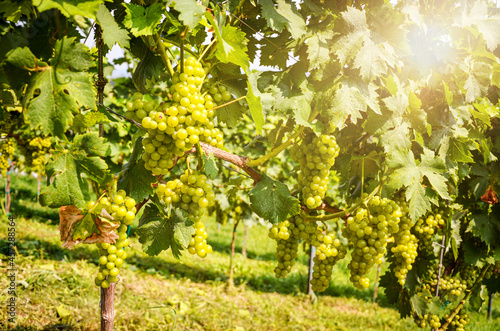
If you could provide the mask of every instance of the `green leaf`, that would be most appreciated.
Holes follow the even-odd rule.
[[[230,127],[235,127],[241,120],[242,116],[246,110],[246,107],[244,107],[238,102],[236,102],[216,109],[216,115],[218,120],[226,124]]]
[[[442,81],[443,85],[445,94],[445,99],[448,105],[451,106],[453,102],[453,93],[449,88],[445,81]]]
[[[495,50],[500,42],[500,15],[490,16],[488,14],[488,7],[487,2],[483,1],[476,1],[472,7],[469,13],[465,13],[460,17],[462,22],[458,22],[460,26],[471,26],[475,25],[482,34],[485,40],[488,47],[491,51]],[[467,10],[467,7],[464,7],[464,10]]]
[[[481,286],[476,286],[472,292],[469,301],[470,307],[475,311],[479,311],[485,301],[485,300],[482,296],[482,290]]]
[[[433,151],[424,148],[424,154],[422,155],[420,164],[416,164],[413,152],[410,150],[403,150],[395,151],[387,157],[386,163],[389,168],[394,169],[392,173],[389,177],[388,186],[394,191],[406,186],[406,200],[410,202],[410,218],[416,219],[425,214],[426,211],[430,209],[431,205],[422,183],[423,177],[427,177],[433,188],[444,199],[450,199],[446,184],[446,179],[442,174],[446,171],[446,167],[441,159],[435,156]]]
[[[132,34],[136,37],[146,35],[152,35],[156,32],[158,24],[160,24],[162,17],[163,10],[162,9],[163,5],[160,3],[155,3],[151,5],[146,8],[135,4],[129,3],[122,4],[126,7],[126,15],[123,21],[125,27],[129,28]]]
[[[248,92],[246,98],[252,118],[255,124],[256,128],[257,134],[262,134],[262,128],[264,124],[264,118],[263,109],[260,96],[256,96],[249,80],[247,83]]]
[[[375,31],[371,31],[366,19],[366,15],[364,11],[349,6],[346,11],[342,12],[342,20],[345,22],[347,31],[333,44],[332,50],[337,56],[341,64],[344,66],[352,63],[353,68],[359,69],[361,76],[365,82],[369,82],[386,73],[389,66],[393,66],[397,63],[394,51],[389,41],[385,40],[380,34]]]
[[[500,236],[500,220],[498,217],[500,214],[498,206],[493,208],[495,208],[489,215],[481,214],[473,214],[468,218],[470,218],[470,222],[468,227],[468,231],[472,231],[473,234],[478,237],[484,242],[488,245],[493,245],[497,243]]]
[[[466,102],[472,102],[483,95],[487,93],[490,83],[491,75],[492,71],[491,66],[483,62],[477,61],[473,61],[472,64],[469,64],[469,76],[465,82],[464,88],[466,91]]]
[[[8,0],[10,1],[0,1],[0,13],[4,13],[4,17],[7,21],[16,22],[20,19],[22,15],[27,15],[28,19],[33,12],[33,8],[30,0],[14,1]]]
[[[221,62],[228,63],[233,63],[239,66],[248,74],[249,70],[249,58],[247,52],[247,45],[248,41],[243,31],[237,27],[229,25],[224,25],[218,37],[217,49],[215,55]]]
[[[303,18],[297,10],[293,2],[284,0],[277,0],[277,5],[276,7],[272,0],[265,0],[263,1],[259,1],[262,7],[262,16],[266,19],[268,26],[277,31],[280,32],[286,27],[294,39],[297,39],[306,33],[306,24]]]
[[[417,294],[416,294],[411,297],[410,301],[413,309],[419,316],[423,316],[427,312],[428,308],[427,300],[423,297]]]
[[[156,177],[149,171],[145,169],[144,162],[140,157],[143,151],[142,140],[142,136],[136,140],[136,141],[128,163],[124,164],[123,174],[118,183],[118,189],[122,189],[126,191],[128,196],[132,197],[137,201],[142,201],[154,193],[152,185],[150,185],[157,181]]]
[[[103,186],[112,179],[107,170],[107,163],[100,158],[107,154],[109,149],[108,143],[96,133],[87,133],[83,135],[77,135],[68,149],[57,147],[53,152],[46,169],[47,174],[48,186],[42,190],[40,197],[40,204],[54,208],[63,206],[74,205],[83,210],[86,201],[90,200],[88,177]],[[84,173],[86,177],[82,176]]]
[[[212,179],[212,180],[216,178],[218,176],[218,172],[219,170],[216,163],[216,160],[213,153],[210,153],[208,157],[203,152],[202,156],[204,163],[204,171],[208,178]]]
[[[171,249],[173,255],[176,259],[180,258],[182,249],[187,248],[194,232],[193,222],[184,218],[180,210],[173,210],[170,216],[166,214],[157,198],[153,198],[154,203],[147,204],[139,223],[140,225],[136,232],[143,249],[149,256],[155,256],[159,254],[164,250]]]
[[[320,68],[331,61],[330,55],[330,51],[328,45],[329,39],[333,38],[333,31],[329,30],[324,31],[319,31],[307,39],[307,51],[309,62],[309,70],[316,68]]]
[[[358,119],[362,118],[361,112],[366,112],[369,107],[377,113],[380,113],[378,102],[378,94],[376,91],[376,86],[372,84],[368,84],[358,83],[351,80],[344,80],[340,82],[340,87],[336,90],[331,104],[329,108],[325,109],[323,114],[327,116],[333,125],[340,129],[342,129],[346,120],[350,117],[352,123],[356,124]],[[328,100],[331,100],[331,96],[327,94],[323,97]]]
[[[44,134],[62,137],[68,126],[72,121],[74,113],[78,112],[80,107],[86,107],[92,109],[96,109],[95,99],[96,95],[90,74],[85,71],[94,65],[88,48],[84,44],[75,43],[75,38],[66,38],[56,41],[54,57],[49,60],[50,66],[46,65],[41,61],[36,60],[29,50],[25,49],[12,51],[6,60],[11,70],[23,66],[24,70],[32,72],[28,80],[28,86],[22,100],[23,106],[27,109],[26,114],[28,121],[33,129],[40,127]]]
[[[98,22],[102,29],[102,37],[105,44],[111,49],[116,43],[123,48],[128,48],[130,38],[126,30],[122,29],[117,23],[114,18],[104,4],[101,4],[97,13],[96,18]]]
[[[100,0],[33,0],[33,5],[41,12],[51,9],[57,8],[63,15],[70,18],[76,15],[80,15],[91,19],[95,19],[99,6],[104,1]]]
[[[174,8],[180,12],[179,19],[187,26],[192,30],[194,29],[202,18],[205,11],[205,7],[196,0],[178,0],[180,1],[175,1]]]
[[[272,180],[271,178],[264,174],[261,181],[251,190],[250,194],[251,208],[257,215],[272,223],[279,223],[296,214],[300,212],[298,199],[290,195],[290,192],[288,188],[285,184]]]

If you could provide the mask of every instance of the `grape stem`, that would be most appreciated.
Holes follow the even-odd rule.
[[[469,300],[475,287],[481,282],[488,269],[492,266],[489,264],[484,267],[483,268],[480,274],[472,286],[469,290],[466,296],[461,300],[459,304],[450,315],[446,320],[444,324],[438,330],[438,331],[442,331],[446,330],[449,325],[455,317],[460,311],[463,307],[465,303]]]
[[[212,108],[212,110],[215,110],[223,107],[228,105],[239,101],[247,97],[245,96],[241,96],[243,97],[240,97],[236,99],[230,101],[226,103]]]
[[[97,105],[104,107],[106,110],[122,119],[135,125],[142,130],[147,131],[141,124],[132,119],[127,118],[123,115],[116,112],[115,111],[99,102],[97,102]]]

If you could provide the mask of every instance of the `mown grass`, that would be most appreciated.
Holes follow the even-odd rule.
[[[121,273],[121,281],[117,284],[115,307],[115,330],[245,330],[416,330],[412,320],[401,320],[396,310],[387,307],[383,291],[379,293],[378,304],[372,304],[373,286],[363,292],[350,287],[345,260],[334,268],[334,278],[329,289],[314,304],[306,294],[307,257],[302,251],[292,273],[286,279],[275,279],[273,272],[275,243],[267,237],[267,230],[262,227],[251,228],[247,240],[247,260],[237,253],[235,259],[235,288],[226,287],[232,226],[228,224],[217,231],[216,223],[210,219],[207,224],[210,242],[215,250],[206,260],[185,254],[181,261],[176,261],[168,251],[156,257],[145,256],[133,232],[127,262]],[[99,289],[92,283],[97,270],[97,251],[94,246],[80,245],[71,251],[61,248],[56,219],[48,216],[24,219],[21,205],[12,210],[16,220],[16,237],[18,241],[17,273],[17,323],[7,325],[5,303],[9,297],[7,293],[8,281],[5,276],[0,277],[0,329],[23,330],[99,330]],[[499,301],[497,297],[493,322],[486,321],[484,312],[473,315],[470,330],[500,330]],[[0,226],[0,272],[6,273],[6,223],[3,217]],[[71,315],[62,321],[57,315],[57,307],[67,309]],[[238,230],[236,251],[241,252],[242,232],[242,228]],[[26,200],[33,201],[31,187],[26,187]],[[32,212],[44,212],[34,204]],[[373,281],[376,275],[374,269],[370,276]]]

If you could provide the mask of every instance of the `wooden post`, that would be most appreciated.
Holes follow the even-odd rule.
[[[488,306],[487,316],[489,320],[493,320],[492,319],[493,301],[494,293],[489,293]]]
[[[116,283],[112,283],[107,289],[101,288],[101,300],[100,304],[101,312],[101,331],[112,331],[114,326],[114,318],[115,314],[114,309],[114,303]],[[96,40],[96,45],[98,49],[98,69],[96,87],[97,85],[98,99],[99,104],[103,104],[104,94],[104,89],[107,82],[104,76],[103,69],[103,51],[104,43],[102,37],[102,31],[99,25],[96,24],[95,32]],[[102,124],[99,124],[99,137],[103,137],[104,132]]]
[[[11,188],[10,190],[11,184],[11,179],[10,174],[13,168],[14,163],[10,163],[8,168],[7,171],[6,177],[5,194],[6,203],[5,206],[6,215],[8,216],[10,215],[11,195]]]
[[[310,245],[309,254],[309,266],[308,277],[307,288],[307,292],[311,297],[314,296],[315,296],[313,289],[312,291],[312,286],[311,281],[313,277],[312,275],[313,273],[314,262],[314,258],[316,253],[316,247]]]
[[[248,232],[248,227],[245,223],[244,228],[243,240],[242,247],[242,254],[245,259],[247,256],[246,247]]]
[[[381,264],[379,264],[377,268],[377,272],[376,277],[374,288],[374,294],[372,300],[372,301],[374,304],[378,295],[378,286],[379,280],[381,269]]]
[[[236,235],[237,227],[239,223],[240,219],[239,218],[235,220],[235,224],[234,224],[232,237],[231,250],[230,258],[229,273],[228,286],[233,288],[234,284],[234,268],[233,261],[235,253],[235,247]]]

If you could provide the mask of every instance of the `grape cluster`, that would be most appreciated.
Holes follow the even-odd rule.
[[[410,232],[415,223],[408,215],[409,207],[406,201],[402,197],[395,200],[400,207],[402,214],[399,225],[400,230],[394,234],[394,244],[391,248],[391,252],[393,253],[394,260],[393,267],[393,271],[398,279],[399,284],[403,286],[406,280],[406,276],[409,270],[411,270],[417,256],[418,241],[416,237]]]
[[[208,234],[202,221],[198,221],[194,224],[195,232],[191,240],[188,247],[188,252],[193,255],[196,254],[200,257],[203,258],[212,252],[212,245],[207,244],[207,240]]]
[[[422,316],[415,315],[414,318],[414,322],[421,328],[425,328],[429,326],[433,329],[438,329],[441,327],[441,323],[439,318],[438,316],[433,314],[428,313]]]
[[[157,196],[167,205],[171,205],[176,208],[179,208],[187,212],[189,217],[194,221],[198,221],[203,214],[205,209],[210,206],[213,206],[215,202],[215,193],[213,192],[212,185],[207,182],[207,178],[204,174],[200,174],[197,170],[187,170],[179,178],[169,181],[165,184],[159,184],[157,188]]]
[[[185,211],[190,219],[194,222],[195,231],[188,247],[188,251],[192,254],[196,254],[201,257],[204,257],[212,251],[212,247],[206,243],[207,234],[204,223],[200,220],[207,207],[212,207],[215,203],[215,195],[211,184],[207,183],[207,177],[196,170],[188,170],[177,179],[171,180],[164,184],[159,184],[156,191],[157,196],[168,206],[172,206],[175,208],[179,208]]]
[[[5,139],[0,139],[0,169],[3,176],[6,176],[7,171],[9,167],[9,158],[12,159],[12,157],[15,151],[15,143],[13,138],[9,139],[9,138]]]
[[[25,157],[26,163],[27,166],[38,172],[43,173],[45,169],[46,158],[48,151],[51,146],[51,142],[52,138],[48,137],[43,138],[41,137],[35,137],[28,142],[30,143],[26,146],[23,145],[22,152]]]
[[[438,233],[439,229],[444,225],[444,219],[440,213],[436,213],[435,215],[431,214],[427,215],[425,219],[419,218],[413,228],[413,232],[417,239],[422,250],[429,252],[433,252],[432,241],[434,234]]]
[[[465,331],[465,327],[470,321],[470,319],[463,309],[461,309],[451,322],[448,327],[447,330],[452,331]]]
[[[296,144],[292,149],[292,158],[300,164],[300,171],[298,175],[299,188],[302,190],[303,200],[308,208],[313,209],[320,206],[327,190],[328,178],[330,170],[334,163],[339,153],[339,148],[333,135],[326,135],[316,136],[312,130],[307,132],[300,144]]]
[[[100,255],[99,262],[99,271],[95,279],[95,284],[104,288],[108,288],[111,283],[115,283],[118,279],[118,275],[123,264],[127,254],[124,248],[129,246],[129,242],[127,232],[128,227],[133,221],[136,215],[135,199],[126,196],[126,191],[120,190],[111,200],[107,197],[103,197],[97,202],[89,201],[86,206],[86,212],[94,214],[100,214],[104,208],[107,213],[113,217],[113,222],[118,223],[119,227],[116,230],[118,237],[115,243],[97,243]]]
[[[336,262],[343,258],[346,253],[345,247],[341,245],[341,241],[332,233],[327,233],[314,222],[308,222],[299,215],[289,220],[284,221],[272,227],[269,232],[269,237],[277,241],[277,249],[275,256],[278,261],[278,265],[275,269],[275,274],[277,278],[283,278],[291,271],[298,253],[298,243],[300,239],[317,248],[316,255],[314,259],[313,276],[311,282],[313,290],[323,292],[329,285],[332,274],[332,269]]]
[[[286,220],[272,227],[269,232],[269,237],[277,241],[277,247],[275,256],[278,261],[278,266],[274,269],[276,278],[283,278],[287,276],[295,263],[298,253],[298,244],[299,238],[297,235],[297,231],[292,231],[296,228],[294,224],[287,220]]]
[[[215,112],[214,107],[216,106],[215,97],[220,101],[232,95],[222,86],[217,87],[217,91],[224,91],[222,95],[217,92],[214,96],[201,92],[205,71],[199,62],[193,58],[187,58],[184,62],[184,72],[178,72],[174,74],[169,93],[170,98],[157,107],[154,101],[146,102],[142,100],[142,95],[138,93],[134,95],[133,100],[126,104],[127,109],[126,116],[138,120],[148,132],[142,142],[145,152],[142,157],[145,163],[145,167],[156,175],[166,175],[173,164],[173,156],[183,156],[185,152],[192,149],[194,145],[200,142],[205,142],[219,148],[223,148],[223,134],[215,125],[214,120]]]
[[[359,289],[363,289],[369,287],[369,280],[366,276],[373,265],[382,263],[382,259],[386,251],[387,241],[390,235],[399,232],[400,217],[403,215],[398,205],[393,201],[376,196],[367,201],[367,208],[359,208],[354,216],[350,216],[347,220],[347,227],[343,229],[344,235],[353,246],[352,259],[348,266],[351,273],[350,279],[354,286]]]
[[[472,287],[476,279],[478,270],[476,266],[469,265],[464,262],[463,262],[458,265],[458,271],[462,280],[466,284],[468,288]]]

